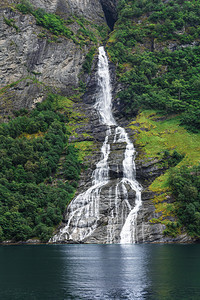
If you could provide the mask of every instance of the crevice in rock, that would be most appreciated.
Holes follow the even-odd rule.
[[[114,28],[114,25],[117,19],[117,0],[100,0],[100,2],[102,6],[103,11],[106,19],[107,24],[111,30],[111,32]]]

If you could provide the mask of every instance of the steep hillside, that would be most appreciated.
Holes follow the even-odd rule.
[[[0,79],[1,95],[0,99],[1,103],[1,116],[16,109],[32,107],[36,103],[41,101],[45,95],[47,87],[64,95],[72,94],[74,89],[79,88],[79,80],[87,81],[87,77],[82,69],[83,64],[87,58],[85,57],[90,51],[94,54],[100,40],[101,29],[103,24],[106,31],[106,25],[102,9],[100,4],[97,0],[94,9],[94,1],[90,0],[86,5],[85,1],[33,1],[34,7],[29,1],[24,1],[20,4],[16,5],[17,1],[13,1],[9,6],[7,0],[1,3],[0,19],[1,57],[1,71]]]
[[[0,232],[0,241],[5,240],[17,241],[38,238],[44,242],[48,240],[54,229],[62,220],[62,215],[67,204],[74,196],[81,169],[87,174],[96,162],[92,158],[91,149],[96,149],[98,155],[99,146],[94,144],[93,130],[91,128],[95,122],[89,118],[98,118],[89,114],[88,106],[83,104],[80,100],[90,77],[92,62],[99,44],[108,31],[100,1],[31,1],[5,1],[1,2],[0,17],[1,62],[0,89],[1,118],[0,133],[1,138],[0,149],[1,154],[0,163],[1,167],[0,198],[1,205]],[[68,141],[73,142],[73,147]]]
[[[124,1],[119,1],[118,12],[118,19],[107,43],[107,47],[111,60],[117,65],[118,87],[118,93],[116,97],[116,108],[121,109],[122,115],[129,118],[129,128],[138,150],[137,162],[138,168],[138,177],[145,189],[143,198],[148,200],[154,198],[155,211],[156,215],[153,218],[152,208],[144,200],[143,205],[144,212],[141,211],[141,218],[146,218],[146,226],[148,232],[148,224],[160,224],[166,235],[175,237],[186,229],[191,236],[199,238],[200,234],[199,227],[199,184],[195,183],[195,180],[199,181],[199,173],[191,167],[198,166],[200,159],[200,137],[199,133],[200,125],[199,83],[200,53],[199,40],[200,20],[198,16],[200,9],[200,1]],[[193,191],[187,192],[186,181],[181,177],[184,172],[192,174],[187,186],[193,186]],[[132,121],[133,116],[137,117]],[[189,168],[181,169],[184,166]]]
[[[37,238],[46,242],[59,224],[67,222],[62,216],[66,206],[76,194],[82,192],[91,185],[91,176],[99,159],[101,146],[105,138],[105,127],[99,121],[97,113],[91,109],[97,95],[97,47],[105,42],[110,61],[110,69],[113,88],[115,118],[120,126],[125,127],[137,150],[136,162],[138,182],[143,186],[142,196],[143,204],[137,217],[137,242],[191,242],[200,237],[200,198],[199,194],[200,124],[199,88],[200,84],[200,41],[199,37],[200,25],[200,1],[185,1],[71,0],[14,0],[10,1],[2,0],[0,11],[0,40],[1,46],[0,59],[0,102],[1,168],[0,191],[1,208],[0,229],[0,241],[5,240],[17,241]],[[113,157],[113,165],[118,160],[117,151]],[[102,229],[107,224],[102,222]]]

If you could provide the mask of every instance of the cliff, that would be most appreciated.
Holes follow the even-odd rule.
[[[175,82],[170,79],[167,88],[171,84],[174,88],[169,91],[168,104],[164,106],[164,94],[153,89],[148,95],[148,89],[155,82],[156,89],[160,83],[159,79],[173,69],[170,59],[176,59],[170,55],[181,45],[181,49],[198,45],[198,38],[188,44],[181,43],[179,39],[183,32],[176,32],[179,38],[175,41],[168,40],[160,41],[158,36],[154,37],[154,26],[146,21],[148,15],[132,16],[129,8],[122,12],[118,20],[117,5],[118,1],[114,0],[31,0],[32,5],[30,11],[25,13],[15,6],[21,1],[9,1],[3,0],[1,4],[0,15],[0,66],[1,70],[0,79],[0,110],[1,121],[6,122],[13,117],[13,112],[26,108],[31,109],[44,100],[49,93],[59,94],[68,98],[59,98],[56,110],[68,116],[67,130],[70,134],[69,143],[79,149],[82,162],[82,171],[76,195],[82,192],[91,185],[91,176],[99,159],[101,145],[105,138],[105,127],[99,123],[98,114],[92,109],[97,93],[98,86],[97,79],[97,47],[102,44],[108,32],[107,25],[113,30],[115,24],[115,30],[111,33],[107,43],[107,47],[110,60],[110,71],[112,79],[114,113],[119,125],[125,127],[137,150],[136,162],[137,172],[137,179],[143,187],[142,197],[143,203],[137,218],[137,242],[190,242],[194,240],[179,228],[165,235],[169,225],[173,225],[177,220],[175,213],[174,199],[167,184],[169,166],[165,161],[171,158],[175,149],[185,157],[181,164],[195,164],[198,160],[198,143],[191,145],[191,140],[195,140],[197,136],[180,129],[179,116],[166,117],[156,111],[156,104],[159,108],[170,109],[177,115],[181,106],[181,97],[187,95],[184,85],[186,81]],[[112,186],[106,186],[102,193],[101,218],[97,229],[91,237],[84,242],[107,243],[106,232],[112,211],[106,197]],[[123,161],[122,153],[124,147],[119,148],[113,143],[111,147],[113,151],[110,163],[110,176],[114,184],[122,170],[116,171],[116,166]],[[63,161],[66,155],[63,151],[60,155],[57,171],[53,170],[51,174],[52,179],[47,178],[45,183],[50,182],[55,186],[60,178],[63,181],[64,166]],[[52,20],[60,20],[59,29],[50,27],[36,17],[35,11],[39,8],[43,9],[38,12],[39,17],[48,13]],[[168,59],[161,57],[158,63],[156,53],[167,53],[166,48],[171,51]],[[115,227],[116,235],[113,241],[119,243],[119,233],[122,227]],[[119,213],[122,217],[122,200],[119,196],[118,203]],[[183,153],[183,146],[179,139],[185,139],[187,146]],[[59,229],[66,225],[67,220],[65,214]],[[170,140],[171,133],[176,134],[176,143]],[[176,61],[177,69],[182,66],[182,62]],[[130,193],[130,198],[133,202],[135,195]],[[143,98],[150,105],[146,108]],[[165,150],[169,151],[168,156],[164,156]],[[115,201],[113,192],[112,206]],[[121,226],[124,221],[120,218]],[[178,108],[178,112],[171,108]],[[131,17],[131,23],[127,22]],[[141,91],[141,95],[136,93]]]
[[[37,25],[37,20],[32,14],[23,14],[14,7],[17,1],[13,1],[9,6],[5,0],[1,5],[0,16],[1,62],[0,88],[3,88],[0,99],[1,105],[1,115],[23,108],[31,108],[36,103],[40,101],[44,98],[47,89],[51,89],[65,95],[71,94],[79,85],[79,78],[86,55],[91,47],[97,43],[90,40],[89,36],[85,37],[86,42],[81,44],[80,39],[76,42],[71,38],[66,38],[61,35],[58,36],[47,29]],[[95,36],[99,39],[98,32],[94,29],[92,20],[95,20],[95,24],[105,24],[104,15],[99,1],[90,0],[92,1],[32,1],[35,9],[36,7],[44,8],[48,12],[55,13],[64,17],[67,21],[72,15],[76,15],[85,19],[87,29]],[[78,36],[78,31],[82,28],[82,24],[78,23],[77,19],[72,19],[67,26],[72,31],[74,36]]]

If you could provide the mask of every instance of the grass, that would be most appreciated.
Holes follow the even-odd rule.
[[[44,135],[45,133],[40,131],[39,132],[32,134],[24,133],[19,136],[19,138],[25,137],[26,138],[30,140],[30,139],[34,139],[42,137],[44,137]]]
[[[195,134],[188,131],[182,126],[180,126],[179,116],[171,116],[164,120],[164,116],[153,110],[148,110],[140,112],[135,121],[131,122],[129,126],[134,132],[134,137],[136,145],[140,150],[138,158],[149,162],[149,158],[154,159],[161,159],[165,150],[169,150],[170,154],[175,150],[179,153],[185,155],[182,161],[173,168],[179,168],[184,165],[189,166],[198,165],[200,160],[200,133]],[[165,233],[175,235],[181,233],[174,225],[174,232],[172,224],[176,224],[176,222],[172,222],[167,218],[170,216],[175,217],[176,202],[172,203],[168,203],[168,200],[171,194],[169,189],[168,180],[170,173],[168,169],[164,174],[156,178],[148,188],[156,194],[153,200],[157,213],[162,212],[162,215],[158,218],[153,218],[150,223],[162,223],[171,228],[168,230]]]
[[[179,125],[179,117],[175,116],[162,121],[159,120],[159,118],[164,117],[156,113],[156,111],[144,111],[139,114],[136,120],[129,125],[132,130],[136,131],[135,137],[138,145],[143,147],[143,157],[148,158],[150,157],[155,158],[160,158],[165,150],[168,150],[171,154],[175,149],[178,153],[186,155],[179,165],[193,165],[197,164],[200,160],[200,133],[196,134],[188,131],[182,126]]]

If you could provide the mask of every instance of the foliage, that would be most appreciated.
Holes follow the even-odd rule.
[[[77,181],[79,180],[80,170],[81,172],[80,164],[78,158],[78,150],[73,146],[71,145],[67,147],[66,154],[64,165],[64,175],[67,180],[73,180]]]
[[[118,66],[118,74],[120,81],[124,84],[124,89],[119,94],[125,116],[135,115],[141,109],[156,109],[168,114],[183,114],[181,124],[185,125],[188,129],[197,132],[199,129],[199,114],[200,106],[199,102],[200,92],[199,86],[200,78],[200,48],[198,45],[199,41],[200,23],[198,16],[200,9],[200,1],[164,1],[159,0],[155,1],[136,1],[120,0],[118,10],[119,17],[113,33],[108,41],[108,49],[110,57]]]
[[[186,228],[189,234],[194,237],[200,238],[200,164],[199,166],[195,166],[191,168],[187,167],[183,167],[172,171],[169,178],[169,184],[171,188],[173,194],[177,202],[177,215],[182,226]]]
[[[199,143],[200,145],[200,134],[192,133],[187,131],[184,127],[180,126],[180,118],[176,116],[164,116],[158,113],[154,110],[146,110],[137,115],[136,120],[130,123],[130,127],[134,132],[137,148],[141,149],[138,154],[138,159],[143,159],[147,160],[150,158],[154,159],[165,160],[168,167],[168,159],[175,155],[176,157],[176,152],[180,155],[182,159],[179,163],[181,165],[193,165],[197,164],[200,160]],[[176,164],[180,159],[176,160]],[[172,166],[174,165],[172,160]]]
[[[4,18],[4,22],[9,26],[15,28],[15,29],[18,33],[19,29],[18,26],[15,24],[15,20],[13,19],[9,19],[5,17]]]
[[[200,128],[200,108],[192,107],[191,107],[182,114],[181,119],[181,124],[185,125],[189,130],[195,132],[199,132]]]
[[[83,70],[88,73],[90,74],[92,65],[93,58],[96,50],[95,46],[94,48],[93,46],[86,56],[85,60],[82,66]]]
[[[167,166],[169,167],[173,167],[177,165],[180,161],[181,162],[184,157],[185,156],[179,153],[175,150],[173,151],[172,155],[169,154],[171,153],[167,150],[164,151],[163,159],[167,162]]]
[[[180,167],[186,165],[190,166],[199,163],[199,150],[200,106],[199,102],[200,92],[200,49],[199,44],[200,20],[198,16],[200,11],[200,1],[164,1],[160,0],[138,1],[120,0],[118,8],[118,19],[107,43],[107,48],[110,58],[117,66],[117,75],[122,87],[118,95],[124,116],[129,117],[137,116],[136,121],[131,123],[130,127],[134,132],[136,142],[139,150],[139,160],[158,159],[157,167],[162,169],[164,173],[153,181],[149,189],[156,193],[155,199],[165,194],[161,202],[155,204],[158,213],[162,213],[157,221],[166,225],[165,234],[174,236],[180,232],[180,227],[184,226],[191,235],[198,237],[200,233],[199,220],[199,167],[194,168]],[[174,203],[169,203],[169,185],[173,193]],[[178,222],[171,222],[169,217],[174,217],[178,216]],[[186,128],[195,133],[187,132]],[[163,159],[167,162],[163,166]],[[169,168],[166,172],[163,167]],[[181,123],[185,128],[179,126]]]
[[[106,41],[108,37],[109,31],[110,31],[108,26],[102,25],[96,25],[95,23],[95,26],[99,33],[101,38],[102,38],[103,41]]]
[[[35,10],[31,3],[29,1],[23,0],[22,2],[15,7],[24,14],[31,13],[36,19],[37,24],[51,31],[53,34],[58,35],[63,35],[68,38],[72,37],[73,36],[73,32],[66,26],[64,20],[60,18],[60,17],[56,15],[51,13],[47,13],[42,9],[40,8]]]
[[[36,20],[36,24],[41,26],[49,30],[53,35],[49,41],[52,42],[59,42],[57,37],[61,35],[71,39],[81,47],[92,42],[93,44],[97,44],[97,40],[95,35],[93,31],[91,30],[89,22],[82,17],[75,17],[77,16],[69,17],[66,21],[59,16],[55,14],[45,12],[45,10],[40,8],[36,9],[34,7],[28,0],[22,0],[21,3],[17,4],[16,7],[18,10],[24,14],[32,14]],[[76,22],[80,28],[79,28],[75,34],[68,26],[68,25],[73,23]],[[46,37],[46,33],[40,33],[39,36],[41,38]]]
[[[77,151],[74,147],[68,146],[67,142],[65,122],[68,122],[68,117],[55,110],[61,97],[62,96],[50,94],[44,102],[38,103],[36,109],[29,112],[26,110],[22,110],[16,113],[16,118],[5,124],[0,124],[0,221],[0,240],[11,239],[16,241],[23,240],[36,236],[43,241],[47,241],[51,235],[54,227],[62,220],[62,214],[68,202],[70,201],[80,174],[80,161],[78,160]],[[65,176],[66,180],[52,183],[52,177],[56,172],[60,158],[65,152]]]
[[[179,233],[180,235],[180,231],[181,225],[179,222],[168,222],[170,223],[166,224],[166,228],[163,232],[164,235],[173,237],[175,238]]]

